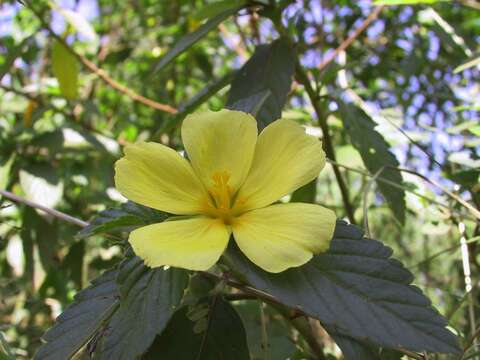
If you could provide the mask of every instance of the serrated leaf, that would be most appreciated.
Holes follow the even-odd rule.
[[[348,104],[337,100],[341,119],[354,147],[358,150],[367,169],[373,175],[383,168],[383,170],[377,178],[376,182],[379,189],[397,219],[404,225],[406,207],[404,190],[382,181],[384,179],[401,186],[403,182],[402,176],[400,172],[394,169],[400,165],[394,155],[390,151],[388,145],[382,136],[375,129],[376,123],[360,108],[353,104]]]
[[[67,49],[63,44],[55,40],[52,47],[51,59],[52,63],[52,72],[58,81],[61,92],[66,99],[74,99],[77,97],[78,85],[79,65],[77,60]]]
[[[76,295],[74,303],[67,308],[56,320],[56,324],[51,329],[46,332],[42,338],[46,342],[35,355],[34,359],[39,360],[64,360],[69,359],[81,349],[95,334],[101,327],[103,322],[115,311],[118,305],[117,296],[117,285],[115,281],[116,271],[109,271],[93,281],[91,286]]]
[[[379,353],[375,350],[379,350],[371,347],[350,337],[341,335],[330,329],[329,333],[330,335],[341,350],[345,360],[380,360]]]
[[[46,342],[36,354],[35,359],[62,360],[69,359],[89,342],[88,350],[101,358],[110,359],[133,359],[145,352],[159,333],[163,330],[181,300],[188,281],[188,275],[185,270],[172,268],[166,269],[161,268],[151,269],[143,265],[143,261],[136,256],[125,260],[117,270],[107,272],[93,282],[90,287],[80,292],[75,298],[75,302],[58,317],[54,326],[42,337]]]
[[[182,269],[171,268],[167,269],[159,268],[152,269],[145,266],[140,258],[134,257],[124,261],[119,269],[116,281],[119,287],[120,305],[118,309],[111,319],[102,339],[98,345],[102,358],[106,359],[127,360],[135,359],[147,351],[157,335],[163,331],[180,302],[188,282],[188,272]]]
[[[432,307],[430,302],[417,287],[411,285],[413,276],[399,261],[390,258],[392,250],[377,241],[363,238],[362,230],[342,221],[338,221],[330,249],[325,253],[317,255],[306,265],[277,274],[267,273],[252,263],[232,243],[227,252],[226,257],[231,269],[252,286],[271,295],[285,305],[299,309],[308,315],[318,319],[328,329],[333,329],[347,336],[386,348],[403,348],[415,351],[428,351],[444,353],[458,353],[459,349],[456,337],[446,328],[446,320]]]
[[[130,201],[121,205],[117,208],[110,208],[97,214],[89,223],[89,225],[81,230],[76,236],[78,239],[86,238],[95,235],[110,232],[125,231],[129,231],[136,227],[140,226],[164,221],[167,217],[165,213],[137,204]]]
[[[168,53],[160,59],[159,63],[155,66],[154,72],[158,72],[172,61],[178,56],[185,51],[194,44],[205,36],[214,29],[222,22],[235,13],[239,10],[239,6],[234,6],[220,13],[214,17],[210,19],[204,24],[194,31],[182,37]]]
[[[209,304],[207,316],[193,322],[188,315],[189,307],[184,307],[176,312],[163,334],[157,338],[144,358],[146,360],[160,359],[165,360],[220,360],[224,359],[235,360],[246,360],[250,358],[246,338],[245,330],[239,316],[231,305],[222,299],[214,297]],[[201,322],[206,319],[206,323]]]
[[[286,102],[292,83],[295,66],[295,53],[292,47],[287,40],[281,38],[268,45],[261,45],[257,47],[254,54],[243,66],[237,74],[232,84],[227,103],[227,108],[249,112],[258,107],[258,111],[255,111],[260,130],[271,122],[280,118],[282,110]]]
[[[26,196],[26,198],[47,207],[53,208],[59,203],[63,195],[63,181],[58,176],[55,169],[54,169],[47,164],[34,165],[21,169],[19,173],[20,184]]]
[[[394,350],[382,349],[347,336],[342,335],[331,329],[327,330],[341,350],[342,350],[345,360],[399,360],[402,358],[403,354]]]

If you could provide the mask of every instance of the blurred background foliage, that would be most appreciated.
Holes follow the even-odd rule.
[[[308,132],[323,139],[327,130],[334,152],[317,182],[294,194],[294,200],[315,201],[336,210],[338,216],[368,227],[371,236],[394,248],[396,256],[415,274],[415,280],[465,340],[466,354],[474,353],[479,317],[478,278],[480,271],[477,247],[480,233],[474,210],[480,208],[480,87],[479,76],[480,4],[474,0],[452,1],[377,1],[379,8],[369,1],[283,0],[249,2],[193,0],[161,1],[62,0],[58,1],[0,1],[0,188],[86,221],[99,211],[124,201],[113,185],[113,164],[121,155],[123,145],[140,140],[154,140],[181,150],[179,127],[184,116],[196,109],[221,109],[226,105],[228,88],[236,71],[251,57],[257,45],[274,41],[282,32],[295,42],[297,72],[282,116],[304,124]],[[0,348],[19,359],[30,359],[41,343],[40,337],[72,300],[74,294],[122,257],[118,239],[99,236],[79,239],[77,226],[0,196]],[[302,343],[274,312],[265,309],[272,359],[292,358]],[[234,303],[245,323],[249,345],[254,359],[264,356],[260,340],[258,303]],[[187,33],[199,34],[206,21],[210,28],[204,37],[183,38]],[[410,170],[399,173],[377,162],[390,156],[389,165]],[[334,52],[350,34],[356,35],[345,51]],[[335,358],[342,357],[332,341],[326,351]],[[172,49],[179,49],[177,58],[164,56]],[[379,181],[383,177],[391,184]]]

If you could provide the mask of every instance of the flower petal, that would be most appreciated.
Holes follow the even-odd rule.
[[[306,134],[303,128],[293,121],[281,119],[272,123],[263,130],[258,138],[253,162],[249,173],[237,196],[236,207],[246,210],[260,208],[270,204],[314,179],[325,165],[325,155],[321,146],[321,142],[312,136]]]
[[[144,142],[126,146],[125,151],[125,156],[115,163],[115,181],[117,189],[127,198],[137,203],[174,214],[198,214],[205,205],[209,197],[201,182],[196,176],[190,164],[175,151],[161,144],[150,142]]]
[[[327,250],[334,232],[336,217],[334,212],[319,205],[300,203],[292,203],[288,204],[277,204],[248,212],[235,219],[232,225],[235,240],[242,252],[254,263],[268,272],[278,273],[288,268],[302,265],[311,259],[314,254]]]
[[[211,189],[215,184],[212,175],[226,172],[229,177],[228,184],[234,193],[244,181],[250,168],[257,138],[257,131],[256,120],[250,115],[240,111],[222,110],[217,112],[208,111],[189,115],[184,121],[182,127],[182,139],[190,160],[195,171],[207,188]]]
[[[231,231],[223,222],[217,219],[203,217],[184,220],[168,221],[139,228],[133,231],[129,237],[129,241],[137,255],[142,258],[147,266],[154,267],[166,265],[193,270],[206,270],[215,264],[227,246]]]

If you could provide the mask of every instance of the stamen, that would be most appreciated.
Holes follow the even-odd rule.
[[[231,203],[231,189],[228,183],[230,178],[230,174],[225,171],[217,172],[212,175],[213,183],[213,187],[210,192],[215,201],[216,207],[221,210],[229,210]]]

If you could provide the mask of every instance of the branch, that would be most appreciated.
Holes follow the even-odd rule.
[[[373,10],[360,26],[349,36],[335,49],[333,53],[318,65],[318,70],[321,71],[327,66],[343,51],[352,44],[355,39],[378,17],[380,13],[386,6],[377,6]]]
[[[33,7],[29,1],[25,1],[25,3],[28,7],[35,15],[39,20],[43,28],[47,30],[53,38],[64,46],[69,53],[70,53],[88,69],[94,73],[108,85],[114,89],[128,96],[134,101],[141,103],[152,108],[172,114],[176,114],[178,110],[169,105],[160,103],[136,93],[136,92],[121,84],[109,76],[106,71],[101,69],[91,61],[76,52],[63,38],[56,34],[46,21],[45,21],[43,16]]]
[[[51,208],[47,207],[24,198],[16,195],[12,193],[5,190],[0,190],[0,196],[7,198],[14,202],[24,204],[30,207],[38,209],[43,211],[55,217],[65,221],[81,227],[85,227],[89,225],[89,223],[64,213]]]
[[[333,142],[330,136],[327,122],[323,112],[318,102],[318,97],[310,82],[307,75],[300,66],[296,66],[296,73],[298,82],[303,85],[309,97],[318,119],[319,124],[322,130],[326,154],[328,159],[332,160],[331,164],[333,168],[341,193],[347,215],[351,223],[355,225],[354,210],[349,198],[349,192],[341,173],[336,163],[336,158],[334,150]]]

